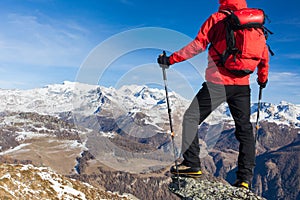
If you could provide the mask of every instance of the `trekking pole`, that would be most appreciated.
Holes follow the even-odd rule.
[[[258,136],[259,124],[260,111],[261,107],[262,91],[263,88],[261,86],[259,89],[258,107],[257,112],[256,126],[254,127],[256,127],[255,140],[255,144],[256,146]]]
[[[175,164],[177,175],[178,185],[180,190],[180,186],[179,175],[178,166],[176,154],[175,145],[174,136],[175,136],[173,128],[172,120],[171,111],[169,100],[168,93],[167,83],[166,68],[164,67],[162,67],[163,76],[165,91],[166,95],[166,99],[168,111],[169,122],[171,134],[171,136],[173,147],[174,154]],[[163,56],[166,56],[166,52],[164,50],[163,52]]]

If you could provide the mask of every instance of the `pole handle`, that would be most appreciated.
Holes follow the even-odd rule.
[[[163,80],[166,81],[167,79],[166,72],[166,68],[164,67],[162,67],[163,75]],[[163,51],[163,57],[166,57],[166,53],[167,52]]]
[[[166,56],[166,52],[167,51],[163,50],[163,56]]]

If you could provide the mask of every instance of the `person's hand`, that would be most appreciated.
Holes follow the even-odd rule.
[[[165,68],[165,69],[169,68],[170,65],[169,58],[170,57],[166,56],[166,52],[164,51],[163,50],[163,54],[160,54],[157,59],[157,61],[159,65],[161,68]]]
[[[268,80],[268,79],[264,82],[263,83],[259,81],[258,77],[257,79],[257,81],[258,85],[262,88],[265,88],[267,84]]]

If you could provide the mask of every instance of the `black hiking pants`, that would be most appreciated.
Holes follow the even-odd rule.
[[[250,122],[250,87],[247,85],[243,86],[229,85],[219,85],[207,82],[202,85],[203,86],[197,94],[184,114],[183,123],[182,146],[182,151],[184,160],[183,164],[190,167],[200,167],[200,160],[199,155],[200,151],[198,134],[198,125],[202,123],[214,109],[224,102],[227,102],[235,123],[235,138],[240,142],[239,149],[238,164],[237,179],[246,180],[251,181],[253,176],[253,169],[255,165],[255,143],[252,126]]]

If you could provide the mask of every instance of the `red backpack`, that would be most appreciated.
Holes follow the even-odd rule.
[[[227,16],[224,20],[226,32],[226,48],[222,53],[218,48],[218,44],[210,44],[214,49],[220,58],[219,62],[217,64],[218,66],[222,66],[229,70],[232,73],[236,75],[241,76],[247,75],[253,73],[255,70],[256,66],[250,66],[250,68],[244,69],[240,68],[241,66],[229,64],[233,61],[235,62],[238,56],[243,56],[243,58],[255,59],[259,60],[263,53],[266,41],[268,37],[268,33],[274,34],[264,26],[266,17],[264,11],[260,9],[252,8],[245,8],[238,10],[234,11],[228,10],[221,10],[220,12],[224,13]],[[274,55],[269,46],[268,47],[271,55]]]

